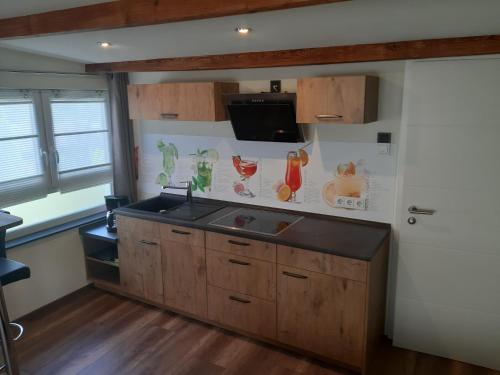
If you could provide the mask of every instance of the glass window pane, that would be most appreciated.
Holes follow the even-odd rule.
[[[101,100],[99,101],[72,101],[52,102],[51,107],[53,122],[54,134],[69,133],[91,131],[107,130],[107,120],[105,102]]]
[[[35,138],[29,138],[0,141],[0,165],[2,166],[0,176],[0,183],[2,182],[24,178],[43,175],[43,170],[40,155],[40,147],[38,138],[34,137]]]
[[[0,139],[7,138],[31,135],[36,135],[37,131],[33,105],[31,101],[24,101],[24,102],[12,100],[13,101],[0,100]]]
[[[109,137],[109,133],[95,133],[83,134],[56,136],[56,147],[59,153],[60,162],[58,171],[62,172],[92,166],[110,163]]]

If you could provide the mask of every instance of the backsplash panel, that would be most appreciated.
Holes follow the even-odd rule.
[[[170,183],[175,185],[188,180],[193,182],[193,195],[202,197],[346,217],[392,223],[396,168],[395,146],[393,144],[391,155],[379,155],[376,143],[325,142],[317,140],[303,144],[291,144],[256,142],[243,142],[228,138],[157,134],[149,133],[143,135],[140,153],[139,176],[139,190],[143,198],[157,195],[163,190],[161,186]],[[165,190],[179,195],[178,190]]]

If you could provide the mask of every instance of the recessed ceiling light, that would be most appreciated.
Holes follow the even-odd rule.
[[[102,48],[107,48],[111,47],[111,43],[104,41],[99,41],[97,44]]]
[[[245,35],[251,32],[252,30],[251,28],[247,27],[238,27],[234,30],[240,34]]]

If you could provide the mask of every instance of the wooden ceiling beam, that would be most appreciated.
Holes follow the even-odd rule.
[[[90,64],[86,65],[86,72],[140,72],[163,71],[187,71],[264,68],[349,63],[435,58],[465,56],[493,54],[500,54],[500,35],[487,35],[455,38],[433,39],[394,42],[386,43],[366,44],[287,50],[239,53],[228,54],[169,58]]]
[[[152,25],[157,24],[210,18],[301,7],[351,0],[200,0],[118,0],[102,3],[12,18],[0,19],[0,38],[30,37],[58,33],[64,33]]]

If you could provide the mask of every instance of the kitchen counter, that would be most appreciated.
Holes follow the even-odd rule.
[[[158,213],[148,212],[126,207],[122,207],[114,211],[116,214],[148,220],[189,227],[225,234],[258,240],[340,256],[368,261],[372,259],[383,242],[390,234],[390,225],[381,223],[341,218],[337,217],[287,210],[200,198],[194,198],[193,202],[224,205],[227,207],[194,221],[188,221],[173,219]],[[211,222],[228,214],[234,210],[243,207],[297,215],[305,217],[276,236],[259,234],[210,225]],[[181,203],[186,200],[184,196],[161,193],[170,199],[177,200]]]

